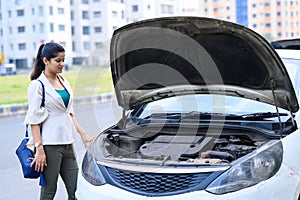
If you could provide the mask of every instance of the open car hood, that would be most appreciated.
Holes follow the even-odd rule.
[[[119,105],[127,110],[155,100],[172,96],[195,93],[204,93],[232,95],[276,105],[281,108],[295,112],[299,108],[293,87],[283,63],[268,41],[256,33],[245,27],[225,21],[210,18],[190,17],[166,17],[146,20],[130,24],[116,30],[113,35],[110,48],[112,77],[115,87],[115,91]]]

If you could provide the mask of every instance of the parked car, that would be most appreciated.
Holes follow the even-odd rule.
[[[16,66],[14,63],[3,63],[5,64],[0,64],[0,74],[3,75],[15,75],[17,73]]]
[[[293,39],[289,39],[273,41],[271,42],[272,46],[276,49],[281,49],[300,50],[300,40],[299,38],[295,38]]]
[[[161,200],[172,199],[238,200],[269,199],[276,200],[299,199],[300,185],[300,133],[297,126],[298,117],[299,73],[300,65],[299,58],[280,58],[271,44],[258,34],[243,26],[221,20],[197,17],[168,17],[145,20],[133,23],[115,30],[111,42],[111,68],[116,98],[123,111],[123,118],[117,123],[99,134],[84,155],[78,179],[77,199],[156,199]]]

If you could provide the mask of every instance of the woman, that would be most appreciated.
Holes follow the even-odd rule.
[[[31,77],[31,82],[28,88],[28,110],[24,123],[31,126],[32,136],[28,143],[34,145],[36,152],[35,157],[32,163],[36,170],[43,173],[46,181],[46,185],[41,187],[40,199],[53,199],[56,193],[58,177],[60,175],[65,184],[68,194],[68,199],[75,199],[75,194],[77,182],[78,167],[72,144],[75,142],[76,135],[80,134],[82,141],[86,148],[92,140],[77,123],[74,115],[73,106],[73,97],[71,88],[67,80],[59,75],[63,71],[65,56],[65,51],[63,47],[56,43],[52,42],[50,43],[42,44],[39,48]],[[38,80],[43,82],[45,89],[45,105],[41,108],[42,94],[42,85]],[[40,133],[40,124],[43,130]]]

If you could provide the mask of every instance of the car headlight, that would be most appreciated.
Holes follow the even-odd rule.
[[[222,194],[239,190],[252,186],[260,182],[268,179],[278,172],[282,162],[283,150],[281,141],[277,140],[275,141],[271,141],[265,145],[253,152],[244,157],[239,159],[232,163],[233,166],[226,171],[222,174],[209,185],[206,189],[206,191],[216,194]]]
[[[87,151],[83,159],[82,166],[82,174],[83,176],[86,180],[87,181],[93,185],[98,186],[102,185],[106,183],[104,178],[96,162],[96,161],[92,155],[89,151]]]

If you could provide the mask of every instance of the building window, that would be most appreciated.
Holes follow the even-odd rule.
[[[18,45],[18,49],[21,50],[26,50],[26,43],[19,43]]]
[[[45,24],[41,23],[39,25],[39,31],[40,33],[44,33],[44,25]]]
[[[270,23],[266,23],[265,26],[266,27],[268,28],[272,26],[271,25]]]
[[[32,16],[36,15],[35,14],[35,9],[33,8],[32,7],[31,12]]]
[[[37,45],[34,41],[33,45],[33,49],[37,49]]]
[[[20,16],[24,16],[24,10],[23,9],[21,10],[17,10],[17,16],[19,17]]]
[[[138,5],[132,5],[132,12],[138,12]]]
[[[76,51],[76,42],[72,41],[72,51]]]
[[[93,2],[101,2],[101,0],[93,0]]]
[[[43,6],[39,6],[38,9],[39,16],[43,16],[44,11],[43,10]]]
[[[101,33],[102,31],[102,27],[100,26],[96,27],[94,27],[95,34],[96,33]]]
[[[84,43],[83,41],[83,49],[86,50],[90,50],[91,48],[90,42],[89,41],[85,41]]]
[[[75,35],[75,27],[73,25],[71,28],[71,34],[74,35]]]
[[[52,23],[50,23],[50,32],[54,32],[54,24]]]
[[[82,11],[82,19],[89,19],[89,12],[87,11]]]
[[[112,15],[113,17],[117,17],[118,15],[117,11],[112,11]]]
[[[58,25],[59,32],[60,31],[65,31],[65,25]]]
[[[58,14],[64,14],[64,8],[58,8]]]
[[[62,41],[58,43],[65,48],[66,48],[66,42]]]
[[[89,4],[89,0],[82,0],[82,4]]]
[[[113,26],[112,29],[115,30],[117,29],[117,26]]]
[[[95,47],[98,48],[102,48],[104,46],[102,42],[95,42]]]
[[[36,26],[34,25],[32,25],[32,32],[36,32]]]
[[[93,16],[94,14],[94,18],[100,18],[101,16],[101,11],[94,11]]]
[[[17,27],[18,31],[18,33],[24,33],[25,31],[25,26],[19,26],[21,27]]]
[[[49,15],[53,15],[53,6],[49,6]]]
[[[174,12],[174,7],[172,5],[168,5],[164,4],[162,5],[161,6],[161,13],[164,14],[173,14]]]
[[[15,62],[17,69],[23,68],[26,69],[28,65],[27,63],[27,59],[25,58],[23,59],[16,59]]]
[[[71,20],[74,20],[74,11],[72,11],[71,10],[70,15]]]
[[[11,10],[8,10],[8,17],[11,18]]]
[[[268,18],[272,15],[269,13],[265,13],[265,17]]]
[[[9,27],[9,34],[12,34],[13,32],[12,27]]]
[[[256,18],[256,14],[253,14],[252,17],[255,18]]]
[[[83,35],[89,35],[90,33],[90,27],[88,26],[83,26]]]

